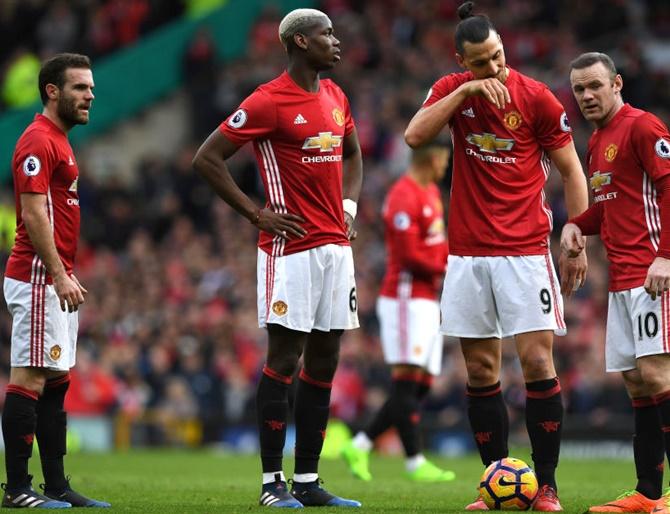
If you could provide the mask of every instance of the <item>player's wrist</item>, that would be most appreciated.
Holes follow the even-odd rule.
[[[357,212],[357,203],[353,200],[347,198],[343,200],[343,209],[345,213],[349,214],[352,218],[353,219],[355,219]]]
[[[259,222],[262,208],[257,208],[254,212],[251,218],[249,218],[249,222],[253,225],[257,227]]]

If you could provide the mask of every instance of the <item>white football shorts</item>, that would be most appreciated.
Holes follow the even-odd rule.
[[[637,368],[636,359],[643,356],[670,353],[670,294],[667,290],[653,301],[642,286],[637,288],[609,293],[606,335],[606,368],[608,372],[625,371]]]
[[[63,312],[53,285],[34,284],[4,277],[4,294],[8,309],[12,317],[11,356],[11,367],[36,367],[67,371],[75,365],[78,324],[78,312]]]
[[[560,292],[560,287],[550,254],[525,256],[449,256],[448,263],[441,300],[442,332],[450,336],[465,338],[502,338],[533,331],[552,330],[558,335],[566,335],[563,313],[563,302]]]
[[[290,329],[304,332],[359,328],[353,257],[351,247],[332,244],[328,244],[289,255],[273,257],[259,248],[257,264],[257,274],[258,318],[260,327],[264,327],[268,324],[278,324]]]
[[[433,375],[439,375],[441,371],[443,346],[443,337],[440,331],[440,307],[437,301],[419,298],[401,299],[386,297],[378,297],[377,306],[377,313],[380,324],[380,336],[386,364],[412,364],[423,368]]]

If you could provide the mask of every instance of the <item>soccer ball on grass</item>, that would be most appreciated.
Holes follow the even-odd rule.
[[[491,463],[485,470],[481,478],[479,490],[483,500],[491,510],[529,510],[538,492],[538,483],[534,471],[522,460],[508,457]]]

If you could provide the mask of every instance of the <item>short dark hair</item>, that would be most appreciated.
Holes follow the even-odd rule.
[[[612,59],[606,54],[598,52],[587,52],[589,53],[584,53],[579,56],[570,63],[570,69],[583,69],[598,63],[602,63],[609,72],[611,78],[613,81],[618,73],[615,65]]]
[[[469,1],[462,4],[457,10],[458,15],[461,20],[456,27],[455,38],[455,43],[457,51],[460,55],[464,55],[464,44],[466,41],[472,43],[480,43],[486,40],[489,36],[491,31],[497,32],[490,19],[485,15],[481,14],[475,15],[472,13],[474,6],[474,2]]]
[[[414,164],[423,165],[431,159],[432,155],[439,151],[452,151],[452,147],[451,142],[440,137],[436,137],[436,138],[428,142],[421,146],[412,149],[410,156],[410,161]]]
[[[46,84],[54,84],[61,90],[65,83],[65,70],[72,68],[78,68],[91,69],[91,63],[89,58],[85,55],[72,53],[61,53],[54,56],[43,63],[40,70],[38,83],[40,95],[43,105],[47,105],[48,99],[46,88]]]

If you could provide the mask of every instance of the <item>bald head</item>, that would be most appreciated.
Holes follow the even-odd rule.
[[[290,12],[284,17],[279,26],[279,39],[287,50],[296,33],[301,33],[305,34],[314,26],[324,22],[330,23],[328,16],[321,11],[314,9],[303,8],[297,9]]]

